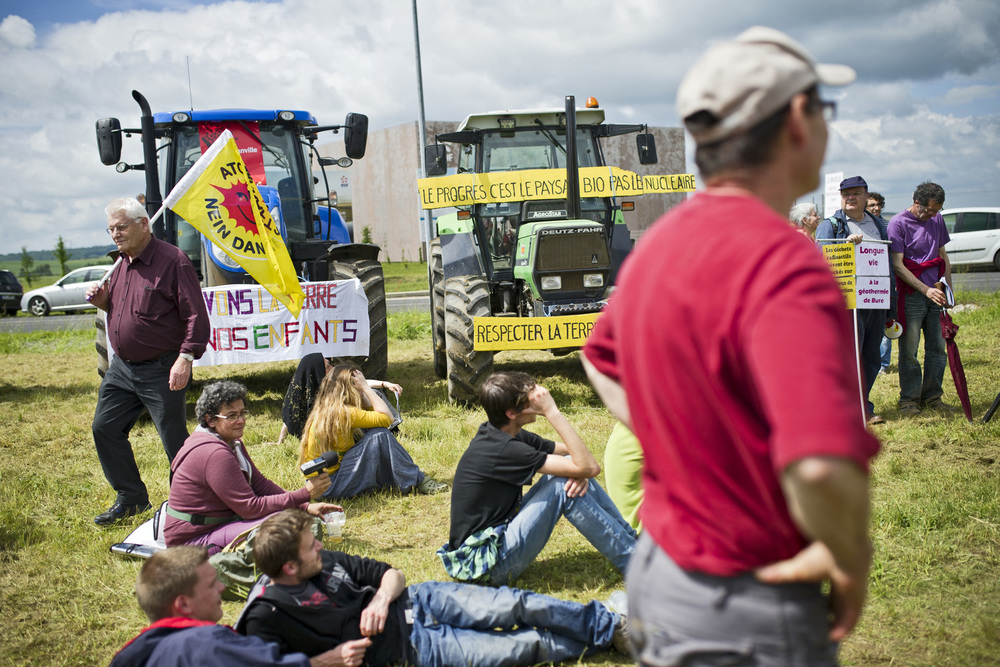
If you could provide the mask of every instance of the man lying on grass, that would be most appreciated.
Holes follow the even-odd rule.
[[[612,645],[625,651],[627,643],[623,617],[596,601],[584,605],[507,587],[491,588],[447,582],[428,582],[407,586],[404,574],[383,562],[323,549],[311,530],[312,518],[300,510],[288,509],[263,521],[255,539],[255,559],[258,569],[271,578],[260,595],[249,602],[237,630],[278,645],[283,652],[301,651],[309,655],[335,655],[342,665],[418,664],[424,667],[471,664],[480,667],[550,663],[577,658]]]
[[[491,375],[478,392],[489,421],[482,424],[457,466],[451,494],[451,526],[449,543],[437,551],[448,573],[457,580],[486,582],[497,585],[510,583],[532,563],[546,544],[559,518],[564,515],[590,543],[623,574],[638,536],[594,478],[601,467],[560,410],[547,389],[536,384],[532,377],[522,372],[501,372]],[[553,442],[521,428],[535,421],[538,415],[544,416],[564,442]],[[530,484],[538,471],[544,475],[522,499],[522,487]]]
[[[228,627],[216,624],[222,618],[221,595],[224,585],[219,581],[203,547],[184,545],[170,548],[155,554],[143,564],[136,582],[136,599],[152,623],[119,651],[111,661],[110,667],[192,667],[225,665],[258,666],[318,667],[338,665],[336,653],[332,651],[310,658],[301,653],[282,655],[277,646],[257,638],[240,635]],[[303,512],[310,523],[313,519]]]

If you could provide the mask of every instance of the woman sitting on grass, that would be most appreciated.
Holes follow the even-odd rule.
[[[298,506],[317,518],[326,512],[342,510],[332,503],[309,501],[320,497],[331,483],[325,474],[308,480],[303,488],[289,493],[261,474],[250,458],[242,440],[248,412],[245,408],[246,387],[234,381],[219,381],[206,386],[196,404],[196,416],[200,425],[187,439],[171,464],[171,479],[164,538],[168,547],[183,544],[206,546],[210,555],[217,553],[243,532],[255,527],[271,514]]]
[[[282,407],[282,425],[277,444],[281,445],[289,433],[301,440],[305,424],[314,404],[322,380],[333,368],[327,359],[320,353],[310,353],[301,358],[286,392]],[[402,391],[402,386],[387,381],[368,380],[368,384],[379,393],[378,389],[392,391],[398,398]],[[392,414],[397,424],[401,421],[397,412]],[[380,392],[381,398],[386,395]]]
[[[300,446],[299,465],[318,457],[328,451],[336,451],[341,457],[338,468],[330,473],[331,486],[323,495],[327,498],[348,498],[376,489],[397,488],[405,494],[413,489],[422,494],[432,494],[446,491],[448,486],[425,476],[387,428],[392,423],[392,414],[388,405],[369,384],[360,370],[350,365],[338,365],[324,376],[306,424]]]

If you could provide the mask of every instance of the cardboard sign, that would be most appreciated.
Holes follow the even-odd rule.
[[[844,172],[834,172],[825,174],[824,193],[824,208],[823,217],[830,217],[840,208],[841,200],[839,188],[839,184],[844,178]]]
[[[590,313],[578,315],[543,317],[474,317],[474,350],[481,351],[570,348],[582,347],[586,342],[600,313]]]
[[[889,245],[884,242],[863,241],[854,247],[854,255],[855,273],[860,276],[890,276],[892,272],[889,256]]]
[[[849,309],[889,309],[890,293],[890,284],[892,274],[887,242],[877,241],[863,241],[856,245],[850,242],[836,243],[823,246],[824,255],[840,285]]]
[[[855,268],[855,258],[854,245],[849,242],[845,243],[839,243],[823,246],[823,252],[835,276],[839,277],[852,276],[856,273]]]
[[[824,254],[831,268],[836,276],[851,275],[880,276],[888,276],[892,274],[887,243],[875,241],[863,241],[857,245],[849,242],[831,244],[822,247]]]
[[[883,241],[863,241],[856,246],[849,241],[845,243],[833,243],[823,247],[823,253],[839,283],[849,310],[888,310],[892,276],[892,267],[889,262],[889,245]]]

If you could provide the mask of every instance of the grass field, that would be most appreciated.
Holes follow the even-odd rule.
[[[428,286],[427,264],[420,262],[394,262],[390,263],[382,262],[387,293],[395,292],[428,291]]]
[[[114,500],[94,453],[90,427],[98,385],[91,331],[0,335],[0,547],[0,664],[102,665],[147,622],[133,600],[132,589],[139,562],[107,552],[137,524],[99,530],[91,520]],[[870,603],[856,632],[846,642],[840,654],[845,665],[1000,665],[1000,415],[990,425],[970,425],[961,418],[930,415],[901,422],[894,408],[897,376],[892,374],[877,380],[873,400],[889,422],[878,431],[884,447],[873,467],[873,534],[875,550]],[[422,313],[390,316],[390,377],[404,387],[401,442],[427,474],[450,482],[456,462],[484,415],[447,405],[445,382],[433,376],[428,315]],[[447,539],[449,494],[430,497],[381,494],[346,501],[345,551],[386,560],[404,571],[411,582],[446,578],[433,551]],[[280,447],[270,445],[279,432],[281,400],[295,364],[197,368],[189,409],[205,382],[224,377],[240,378],[250,389],[247,441],[252,457],[264,473],[288,489],[300,486],[294,437]],[[573,600],[603,599],[623,585],[620,576],[563,521],[555,537],[518,582],[525,587]],[[600,460],[613,421],[587,384],[576,353],[557,359],[540,353],[506,353],[497,357],[497,368],[525,369],[546,385]],[[959,300],[978,303],[979,310],[955,314],[976,416],[981,416],[1000,389],[1000,297],[965,293]],[[132,433],[137,459],[155,504],[167,497],[167,464],[153,427],[141,421]],[[583,661],[594,665],[628,665],[622,656],[606,652]],[[224,623],[234,621],[241,605],[226,602]],[[555,435],[541,419],[537,431],[548,438]]]

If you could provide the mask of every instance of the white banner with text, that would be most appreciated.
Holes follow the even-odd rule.
[[[202,289],[211,322],[211,335],[205,354],[194,362],[194,366],[204,366],[300,359],[311,352],[319,352],[326,357],[367,356],[369,349],[368,301],[359,280],[301,283],[305,298],[299,317],[295,318],[280,302],[259,285],[229,285]]]

